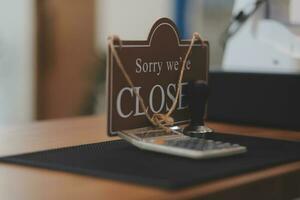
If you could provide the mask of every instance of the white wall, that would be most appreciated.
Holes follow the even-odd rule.
[[[299,10],[300,6],[300,1],[298,0],[291,0],[290,3],[289,7],[290,13],[290,22],[294,24],[300,25],[300,14]]]
[[[102,49],[106,50],[107,41],[107,37],[111,34],[115,34],[120,35],[121,39],[130,40],[132,39],[143,40],[147,39],[148,34],[153,24],[158,18],[162,17],[166,17],[173,18],[174,2],[176,1],[170,0],[97,0],[97,35],[97,45]]]
[[[34,0],[0,0],[0,124],[7,123],[12,123],[27,122],[32,120],[34,116],[34,78],[35,78],[34,71],[34,35],[35,31],[34,27]]]

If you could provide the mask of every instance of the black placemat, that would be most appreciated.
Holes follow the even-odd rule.
[[[20,155],[0,158],[0,161],[27,165],[88,175],[148,185],[171,189],[179,188],[201,183],[208,181],[252,171],[267,167],[298,160],[300,160],[300,142],[292,142],[241,136],[216,133],[207,138],[235,143],[247,146],[248,152],[243,154],[227,157],[202,160],[195,160],[141,150],[122,140],[83,145]]]

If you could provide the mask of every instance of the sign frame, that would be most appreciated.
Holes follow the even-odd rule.
[[[165,38],[167,46],[168,44],[168,36],[176,38],[177,46],[179,50],[182,46],[183,47],[181,55],[183,57],[185,56],[186,50],[190,45],[191,40],[181,40],[179,36],[177,28],[174,22],[167,18],[161,18],[155,22],[151,29],[147,40],[143,40],[131,41],[133,40],[122,41],[122,46],[116,41],[114,41],[114,46],[119,52],[123,52],[128,48],[153,48],[155,42],[162,42],[160,34],[164,35],[163,39]],[[139,127],[134,127],[126,129],[115,130],[113,126],[113,116],[115,99],[113,98],[114,92],[114,87],[115,82],[114,77],[114,70],[117,70],[118,67],[112,54],[110,48],[108,48],[107,61],[107,99],[107,134],[110,136],[116,136],[119,131],[140,128],[144,128],[152,125],[151,124],[145,125],[145,123]],[[196,41],[192,48],[205,49],[198,52],[204,52],[205,54],[201,53],[200,57],[202,56],[204,61],[203,61],[200,67],[204,73],[201,73],[201,79],[207,81],[208,77],[209,61],[209,45],[207,41]],[[189,118],[185,118],[184,120],[175,120],[175,125],[185,124],[189,122]],[[123,57],[122,61],[128,58],[129,57]],[[171,41],[173,46],[176,41]],[[174,49],[170,48],[171,54]],[[194,58],[190,60],[199,60]],[[179,77],[179,69],[177,73]],[[126,65],[124,64],[124,65],[126,69]],[[130,87],[129,85],[126,86]]]

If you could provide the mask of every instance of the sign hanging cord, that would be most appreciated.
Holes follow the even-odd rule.
[[[205,45],[204,41],[200,37],[199,33],[195,32],[192,38],[188,49],[183,60],[178,80],[177,87],[176,96],[171,107],[168,112],[164,114],[160,113],[156,113],[151,116],[150,116],[148,112],[148,108],[145,106],[144,99],[140,96],[138,92],[135,88],[133,83],[122,62],[116,50],[114,45],[114,41],[118,42],[121,49],[122,47],[122,42],[118,36],[113,35],[108,38],[109,42],[109,46],[112,54],[116,60],[117,63],[127,82],[133,90],[134,94],[137,96],[142,109],[145,114],[147,118],[152,124],[153,125],[162,129],[168,133],[172,131],[168,126],[170,126],[174,124],[174,119],[170,116],[174,111],[178,102],[179,97],[181,90],[181,85],[184,73],[184,69],[188,58],[192,50],[193,44],[194,46],[195,41],[199,41],[204,45]]]

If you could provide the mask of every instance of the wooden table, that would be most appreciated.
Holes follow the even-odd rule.
[[[46,199],[157,199],[188,199],[193,198],[212,199],[292,199],[296,197],[300,197],[300,161],[241,175],[210,182],[186,189],[175,191],[171,191],[111,180],[91,177],[58,171],[29,167],[18,165],[0,163],[0,199],[21,199],[25,200]],[[102,141],[116,139],[107,137],[105,127],[106,126],[105,117],[100,116],[96,117],[86,117],[69,119],[45,121],[30,124],[4,127],[0,127],[0,156],[10,155],[49,149]],[[247,135],[288,140],[295,140],[300,141],[300,132],[241,126],[218,123],[209,123],[210,127],[218,131],[227,132],[235,132],[241,135]]]

